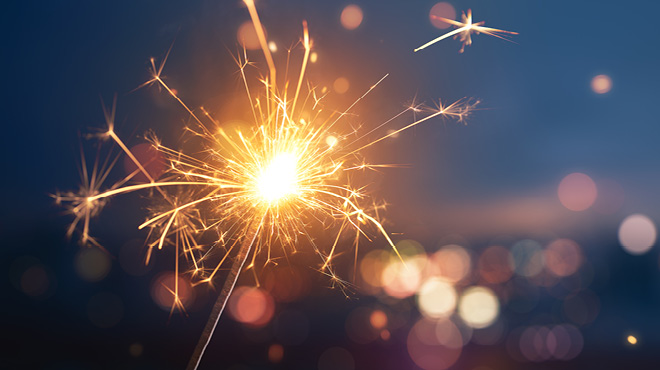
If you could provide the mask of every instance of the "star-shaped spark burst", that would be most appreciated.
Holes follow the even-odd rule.
[[[487,27],[484,27],[485,21],[473,23],[471,9],[469,9],[466,14],[462,13],[462,22],[432,15],[431,18],[443,21],[452,25],[458,28],[439,37],[430,41],[414,50],[414,52],[427,48],[427,47],[452,36],[459,38],[462,43],[462,46],[459,52],[463,53],[466,46],[470,46],[472,42],[471,35],[482,33],[508,41],[511,41],[505,36],[510,35],[516,35],[519,33]]]
[[[81,243],[100,245],[89,233],[90,219],[97,216],[109,198],[137,191],[146,191],[153,202],[146,219],[138,228],[148,230],[145,264],[149,262],[152,251],[170,247],[175,250],[174,274],[186,273],[193,284],[212,284],[221,268],[229,267],[229,271],[188,366],[190,370],[197,368],[240,273],[251,269],[257,279],[255,259],[264,255],[264,265],[274,261],[271,252],[274,248],[285,256],[296,251],[301,244],[310,246],[319,257],[318,271],[330,277],[333,285],[341,287],[347,284],[334,273],[333,262],[338,254],[342,235],[352,236],[356,257],[359,240],[378,236],[398,254],[395,244],[381,222],[379,211],[384,205],[371,199],[365,185],[358,185],[360,171],[393,166],[370,163],[363,156],[365,149],[429,120],[437,118],[465,119],[479,102],[473,99],[461,99],[448,105],[439,103],[434,109],[414,103],[390,119],[368,131],[353,128],[346,119],[350,111],[385,79],[385,75],[345,109],[333,109],[331,99],[326,109],[313,83],[304,84],[312,45],[306,21],[303,22],[302,61],[297,79],[278,79],[276,67],[253,0],[243,0],[249,11],[269,72],[255,81],[246,77],[247,70],[253,67],[245,52],[236,58],[245,91],[245,107],[252,115],[252,125],[240,128],[225,127],[206,110],[189,106],[166,83],[162,74],[169,50],[161,64],[151,59],[151,79],[141,86],[159,86],[190,115],[190,125],[183,130],[197,140],[199,151],[189,152],[166,146],[154,136],[146,138],[168,166],[163,174],[153,175],[145,168],[146,164],[127,147],[114,130],[114,109],[105,111],[108,130],[96,136],[114,143],[137,168],[117,183],[103,187],[114,161],[96,165],[89,175],[83,161],[81,174],[83,183],[78,192],[68,192],[54,197],[75,216],[68,235],[80,228]],[[473,23],[469,10],[462,23],[440,18],[459,28],[421,47],[417,51],[452,35],[459,35],[465,46],[471,43],[470,34],[481,32],[498,37],[516,33],[483,27],[483,22]],[[312,234],[313,224],[333,231],[332,245],[322,246]],[[173,289],[167,288],[174,297],[172,309],[184,310],[176,278]],[[413,112],[413,122],[382,132],[398,118]],[[180,258],[186,265],[180,270]],[[135,178],[140,173],[145,179]],[[286,72],[290,61],[287,56]]]

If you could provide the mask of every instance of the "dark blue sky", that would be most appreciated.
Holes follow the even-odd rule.
[[[619,221],[628,214],[641,212],[660,222],[660,158],[658,106],[660,99],[660,31],[654,22],[660,1],[450,1],[458,11],[473,9],[475,20],[486,20],[486,25],[519,32],[512,43],[479,34],[461,55],[459,41],[445,40],[415,54],[412,50],[446,31],[435,29],[428,20],[429,8],[437,1],[355,1],[364,11],[365,18],[358,30],[346,31],[338,22],[345,1],[259,1],[260,13],[271,37],[284,45],[300,37],[300,20],[307,19],[321,60],[309,75],[329,83],[340,76],[350,79],[352,88],[345,98],[348,104],[387,72],[392,74],[358,109],[360,123],[377,124],[392,116],[414,97],[429,104],[474,96],[483,102],[465,126],[448,120],[427,123],[370,152],[376,161],[404,163],[411,167],[387,171],[376,183],[378,193],[388,200],[394,229],[432,243],[452,232],[487,240],[501,234],[538,235],[540,230],[578,240],[594,261],[608,261],[610,285],[601,287],[604,319],[584,335],[592,340],[587,357],[617,345],[622,327],[657,328],[658,288],[658,251],[637,258],[622,253],[615,237]],[[214,105],[222,112],[239,86],[230,52],[236,51],[236,28],[249,17],[238,1],[60,1],[12,2],[2,11],[2,131],[0,135],[3,201],[0,224],[3,241],[3,271],[15,257],[28,254],[44,259],[57,275],[65,295],[45,303],[47,309],[10,294],[9,316],[25,320],[25,325],[13,323],[16,336],[26,340],[39,335],[51,339],[68,330],[61,352],[89,337],[113,350],[113,341],[75,320],[84,313],[82,296],[97,288],[82,285],[71,270],[75,246],[63,240],[67,220],[48,195],[58,190],[74,189],[78,186],[79,136],[103,125],[101,102],[118,97],[118,130],[128,142],[139,143],[138,135],[151,128],[164,138],[175,138],[186,115],[176,105],[158,98],[156,89],[132,90],[146,80],[149,56],[160,57],[176,39],[165,73],[191,106]],[[556,194],[560,179],[572,172],[585,172],[597,182],[613,179],[625,192],[625,203],[615,214],[603,216],[589,210],[578,214],[562,208]],[[185,324],[162,328],[163,317],[127,312],[128,323],[109,335],[118,338],[141,331],[132,325],[150,326],[154,347],[178,345],[159,338],[182,332],[187,343],[195,340],[200,318],[194,318],[195,333],[187,333]],[[125,292],[127,299],[141,300],[137,289],[148,290],[147,282],[136,288],[117,274],[103,286]],[[590,89],[591,78],[602,73],[612,77],[612,91],[599,96]],[[529,224],[525,212],[530,202],[543,217]],[[497,216],[509,212],[511,224],[500,223]],[[643,356],[655,356],[648,346]],[[649,342],[660,343],[657,333]],[[19,344],[9,348],[23,353]]]
[[[428,185],[424,197],[442,193],[461,198],[494,198],[513,195],[551,194],[564,175],[579,170],[597,179],[612,178],[626,189],[628,209],[656,215],[660,200],[653,195],[660,181],[655,168],[660,157],[660,150],[655,143],[659,130],[655,109],[660,73],[657,69],[659,31],[636,14],[653,14],[660,6],[652,2],[612,2],[470,1],[454,3],[457,10],[474,9],[475,20],[487,20],[486,24],[520,32],[512,44],[482,35],[474,36],[474,45],[458,55],[459,43],[449,39],[413,55],[412,49],[444,32],[433,28],[426,19],[431,2],[404,4],[363,1],[365,20],[357,31],[345,31],[336,21],[342,6],[329,2],[295,2],[278,5],[266,4],[261,12],[265,22],[282,26],[282,32],[273,31],[280,40],[296,39],[301,18],[308,19],[319,51],[332,50],[334,67],[328,74],[363,75],[352,94],[385,73],[392,73],[377,101],[368,101],[359,113],[367,122],[373,108],[385,118],[416,95],[418,99],[430,103],[439,97],[448,101],[467,96],[481,98],[483,111],[477,112],[464,127],[451,124],[420,127],[421,135],[410,134],[421,149],[415,158],[402,157],[430,177],[421,181],[414,171],[409,176]],[[6,190],[22,200],[70,184],[74,173],[76,133],[101,123],[100,96],[107,100],[119,93],[119,113],[128,126],[140,123],[138,131],[153,127],[157,108],[147,113],[135,112],[142,100],[126,93],[146,78],[147,57],[162,55],[171,41],[178,37],[168,74],[188,78],[189,90],[206,91],[213,88],[229,95],[234,87],[227,50],[235,50],[234,31],[244,18],[239,4],[202,2],[180,5],[145,1],[132,4],[63,2],[23,5],[5,13],[7,49],[5,56],[5,132],[2,145],[6,171],[14,178],[27,180],[5,183]],[[200,59],[201,49],[216,58],[215,85],[200,83],[200,74],[186,69],[193,65],[189,57]],[[591,92],[589,82],[596,74],[607,74],[613,79],[613,90],[601,96]],[[433,141],[423,142],[428,133]]]

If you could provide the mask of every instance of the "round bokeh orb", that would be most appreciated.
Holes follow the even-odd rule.
[[[466,289],[461,296],[459,303],[458,311],[461,318],[467,325],[473,328],[478,329],[487,327],[494,323],[498,316],[499,312],[499,300],[492,290],[485,287],[477,286]]]
[[[577,173],[572,173],[563,178],[558,187],[558,197],[563,206],[572,211],[583,211],[591,207],[597,199],[597,190],[595,182],[586,174],[575,172]]]
[[[439,18],[455,20],[456,16],[456,11],[454,7],[449,3],[445,2],[439,2],[432,7],[429,13],[429,17],[431,24],[435,27],[439,29],[446,29],[452,26],[451,24]]]
[[[640,214],[634,214],[625,218],[621,224],[618,231],[618,235],[620,243],[627,252],[634,255],[639,255],[648,252],[655,243],[657,236],[657,230],[652,220],[647,216]]]
[[[356,5],[352,4],[345,7],[342,12],[340,17],[340,21],[343,27],[348,30],[353,30],[359,27],[363,20],[363,12],[361,8]]]
[[[610,91],[612,87],[612,81],[610,77],[606,75],[602,74],[596,76],[592,78],[591,83],[591,87],[594,92],[598,94],[604,94]]]

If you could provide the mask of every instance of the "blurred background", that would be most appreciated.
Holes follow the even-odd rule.
[[[303,251],[284,263],[259,270],[260,288],[250,274],[243,275],[204,358],[201,369],[510,369],[657,368],[660,339],[660,270],[655,227],[660,218],[659,123],[656,113],[660,30],[643,16],[660,12],[660,3],[645,1],[345,1],[259,0],[257,6],[277,63],[286,63],[286,50],[300,40],[303,19],[308,21],[314,46],[308,79],[328,90],[333,104],[346,108],[386,73],[391,75],[357,106],[349,123],[374,128],[414,102],[432,105],[471,96],[482,102],[466,122],[431,120],[369,149],[365,155],[373,162],[406,165],[368,175],[369,191],[389,204],[382,216],[410,268],[403,268],[383,240],[363,244],[355,263],[351,249],[338,259],[340,276],[351,283],[344,292],[320,273],[312,251]],[[138,195],[114,198],[91,228],[109,252],[80,247],[64,235],[71,220],[49,195],[79,188],[80,145],[92,159],[97,149],[84,136],[104,128],[102,105],[117,97],[117,133],[133,148],[143,144],[148,129],[176,147],[188,115],[157,87],[134,89],[149,79],[149,57],[161,59],[174,44],[163,74],[189,107],[208,107],[223,124],[245,115],[231,110],[243,96],[234,56],[245,47],[258,68],[265,68],[246,9],[240,1],[140,1],[11,2],[3,12],[3,129],[0,137],[3,162],[0,279],[3,285],[1,369],[181,369],[187,364],[217,293],[208,287],[192,288],[180,279],[186,312],[170,314],[171,297],[167,289],[175,280],[172,251],[160,251],[148,267],[141,263],[144,234],[135,227],[145,219],[148,200]],[[412,50],[454,28],[429,15],[458,19],[468,9],[488,26],[519,32],[510,42],[479,34],[462,54],[459,40],[447,39],[414,54]],[[411,122],[413,114],[391,122],[392,130]],[[121,157],[112,179],[120,179],[126,169]],[[294,66],[300,58],[299,46],[292,53]]]

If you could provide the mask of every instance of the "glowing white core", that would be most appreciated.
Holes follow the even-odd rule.
[[[262,171],[258,179],[257,185],[260,194],[263,199],[269,203],[275,202],[287,196],[297,192],[298,188],[297,179],[297,159],[293,154],[287,153],[281,153],[276,156]]]

